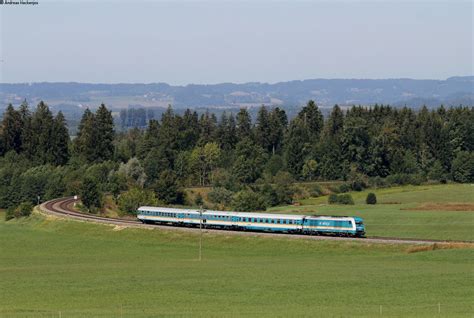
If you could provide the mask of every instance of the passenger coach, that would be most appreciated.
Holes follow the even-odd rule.
[[[365,227],[362,219],[358,217],[336,216],[313,216],[257,213],[235,212],[187,209],[180,209],[160,207],[149,207],[145,206],[139,208],[137,212],[137,218],[144,223],[149,223],[164,224],[178,226],[199,226],[200,224],[205,228],[275,232],[308,234],[313,235],[325,235],[352,236],[363,237],[365,234]]]

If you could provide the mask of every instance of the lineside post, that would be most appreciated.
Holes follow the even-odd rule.
[[[202,257],[202,214],[203,212],[202,207],[201,205],[199,213],[200,215],[200,233],[199,250],[199,261],[201,261]]]

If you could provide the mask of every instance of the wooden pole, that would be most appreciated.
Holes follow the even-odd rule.
[[[200,212],[200,232],[199,255],[199,261],[201,261],[202,257],[202,207],[201,205]]]

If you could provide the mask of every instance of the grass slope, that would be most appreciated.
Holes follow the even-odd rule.
[[[225,236],[208,233],[204,235],[203,261],[197,261],[198,234],[155,230],[122,229],[73,221],[54,220],[35,215],[28,219],[0,222],[0,317],[93,317],[154,317],[159,315],[170,316],[278,316],[363,317],[380,316],[380,305],[384,316],[395,317],[436,317],[441,302],[441,317],[472,317],[473,282],[472,269],[473,249],[435,250],[408,254],[409,246],[375,245],[275,238]]]
[[[354,199],[356,204],[352,206],[327,205],[327,196],[303,200],[301,206],[290,206],[271,208],[271,212],[322,214],[360,216],[364,219],[368,236],[377,236],[456,240],[465,240],[474,241],[474,185],[466,184],[452,184],[448,185],[437,185],[407,186],[357,192],[350,192]],[[370,191],[377,194],[378,205],[365,205],[365,198]],[[450,211],[456,203],[463,203],[465,211]],[[434,205],[437,210],[432,210]]]

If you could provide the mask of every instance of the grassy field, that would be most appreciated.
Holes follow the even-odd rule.
[[[160,230],[124,229],[73,221],[47,219],[36,214],[27,219],[4,222],[0,212],[0,317],[122,317],[189,316],[245,316],[380,317],[380,310],[385,317],[473,317],[473,267],[474,249],[439,249],[415,252],[413,246],[401,245],[377,245],[277,238],[229,236],[206,233],[203,237],[203,261],[197,261],[199,236],[195,234]]]
[[[286,213],[343,215],[358,216],[364,218],[368,236],[379,236],[413,238],[441,239],[446,240],[465,240],[474,241],[474,185],[466,184],[452,184],[448,185],[431,185],[398,187],[375,190],[373,189],[361,192],[351,192],[356,204],[352,206],[327,205],[327,196],[302,200],[302,206],[289,206],[273,208],[269,211]],[[364,203],[368,192],[376,192],[378,205],[368,205]]]

